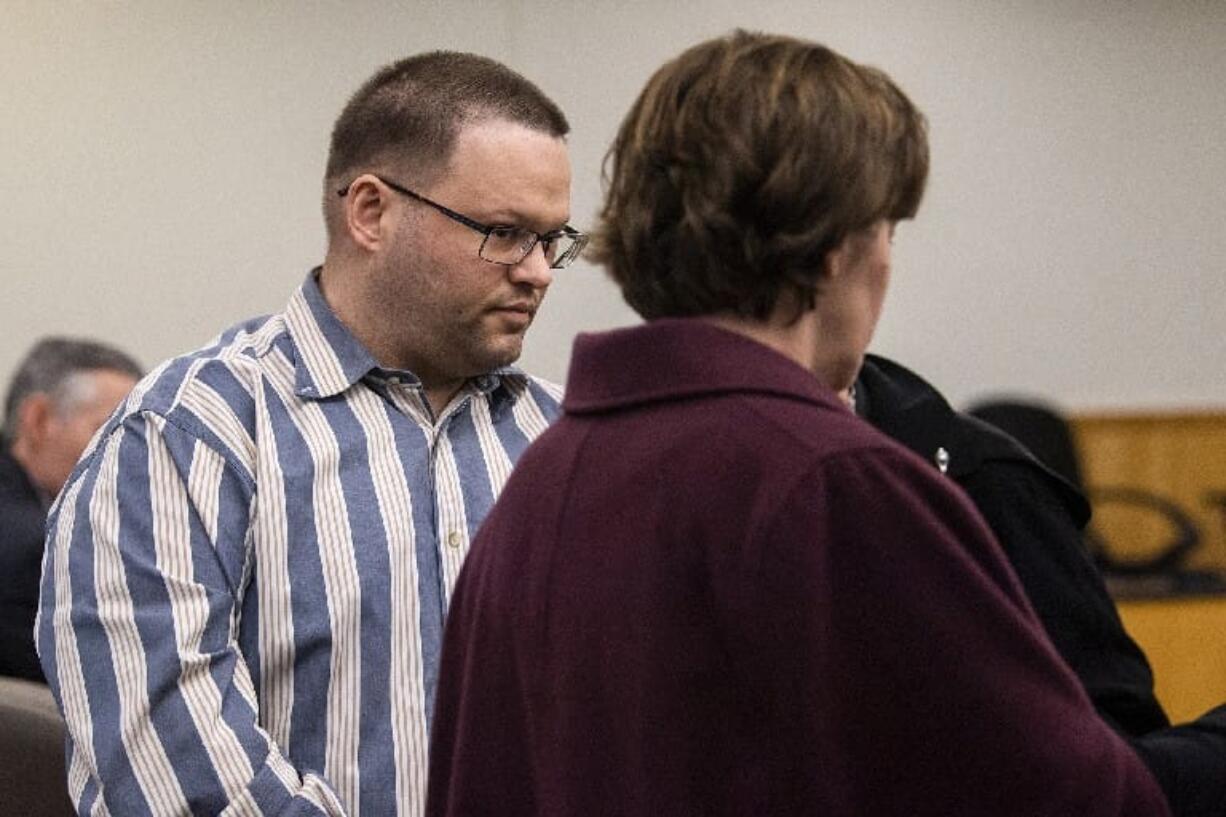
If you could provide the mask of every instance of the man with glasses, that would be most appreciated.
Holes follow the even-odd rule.
[[[423,808],[428,730],[445,608],[468,544],[518,457],[557,414],[559,390],[512,367],[554,272],[575,260],[587,238],[568,225],[570,182],[565,116],[536,86],[498,63],[475,55],[437,52],[409,58],[380,70],[352,98],[335,124],[322,194],[329,247],[322,267],[311,272],[281,314],[239,325],[202,350],[170,362],[140,384],[127,412],[111,421],[53,509],[38,632],[41,659],[69,724],[69,790],[80,812],[138,813],[419,814]]]

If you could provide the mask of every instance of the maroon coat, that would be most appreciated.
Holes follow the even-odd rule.
[[[828,815],[978,817],[1159,817],[1168,813],[1162,794],[1133,751],[1105,726],[1048,641],[989,531],[965,498],[934,470],[853,416],[806,371],[764,346],[697,321],[669,320],[577,340],[562,419],[525,453],[473,546],[449,610],[432,739],[428,815]]]

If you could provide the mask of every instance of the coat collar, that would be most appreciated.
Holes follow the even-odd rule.
[[[695,318],[656,319],[644,325],[601,333],[582,334],[575,340],[563,409],[570,414],[596,413],[645,404],[735,392],[755,392],[803,401],[841,411],[847,410],[834,393],[820,383],[815,376],[785,356],[756,341]]]
[[[895,362],[875,355],[867,355],[856,383],[857,412],[881,431],[929,462],[934,464],[943,450],[949,476],[957,480],[969,478],[990,461],[1011,461],[1040,471],[1058,490],[1068,508],[1081,526],[1089,520],[1089,507],[1081,491],[1037,460],[1024,446],[1002,431],[976,418],[955,411],[938,391],[915,373]]]

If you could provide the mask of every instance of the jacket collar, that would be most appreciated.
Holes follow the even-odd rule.
[[[340,394],[368,376],[381,381],[395,380],[407,384],[421,383],[413,372],[382,367],[332,310],[318,286],[319,267],[309,273],[303,283],[291,298],[285,313],[286,324],[297,353],[295,361],[295,394],[306,399],[323,399]],[[478,392],[490,394],[500,387],[503,378],[510,377],[526,380],[526,374],[516,366],[504,366],[471,380],[470,384]]]
[[[950,453],[949,474],[958,476],[978,468],[979,450],[973,458],[959,446],[955,446],[955,440],[960,439],[959,418],[946,400],[934,387],[910,370],[890,360],[874,355],[866,355],[855,385],[856,412],[879,429],[929,462],[934,462],[938,450],[943,449]],[[957,459],[952,456],[951,446],[959,448]]]
[[[653,403],[734,392],[755,392],[808,402],[842,411],[848,410],[831,390],[822,385],[811,373],[783,355],[751,339],[695,318],[658,319],[640,326],[599,333],[583,333],[575,340],[563,409],[570,414],[594,413]]]
[[[36,502],[45,508],[50,504],[49,499],[34,483],[25,469],[9,450],[9,444],[6,439],[0,438],[0,491],[11,494],[15,499]]]
[[[1089,520],[1089,507],[1081,491],[1035,458],[1024,446],[1002,431],[976,418],[955,411],[935,388],[915,373],[895,362],[875,355],[867,355],[856,383],[856,412],[877,428],[931,464],[937,459],[939,451],[944,451],[949,476],[957,480],[970,477],[989,461],[1012,461],[1038,470],[1057,488],[1067,507],[1081,526]]]

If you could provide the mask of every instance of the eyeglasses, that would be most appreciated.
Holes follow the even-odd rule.
[[[407,188],[376,174],[372,174],[390,189],[431,207],[451,219],[482,234],[484,238],[478,252],[479,257],[485,261],[507,266],[518,265],[540,242],[546,260],[552,269],[561,269],[570,265],[579,255],[588,242],[588,236],[568,225],[556,230],[541,234],[521,227],[506,225],[487,225],[453,210]],[[349,191],[351,184],[337,191],[339,196],[344,197]]]

